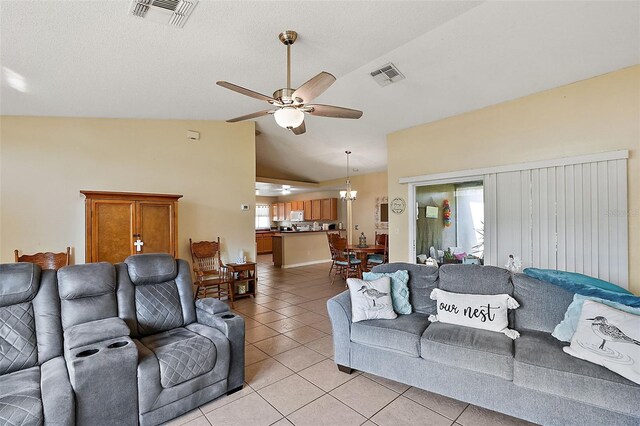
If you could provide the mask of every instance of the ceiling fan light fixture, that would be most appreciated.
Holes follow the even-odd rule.
[[[277,124],[281,127],[289,129],[295,128],[301,125],[304,120],[304,113],[296,108],[290,107],[285,107],[277,110],[274,114],[274,118]]]

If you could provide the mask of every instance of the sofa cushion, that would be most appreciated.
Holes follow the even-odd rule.
[[[40,425],[44,424],[40,387],[40,371],[39,367],[32,367],[32,368],[0,376],[0,424],[5,425],[19,425],[23,426]]]
[[[442,265],[439,271],[439,281],[438,288],[455,293],[478,294],[504,294],[513,295],[513,285],[511,279],[511,273],[507,269],[490,266],[452,264]]]
[[[436,314],[436,303],[429,298],[431,291],[438,287],[438,267],[397,262],[399,263],[392,263],[375,266],[371,271],[377,273],[383,273],[394,272],[398,270],[406,270],[410,276],[408,281],[410,302],[414,312],[426,314]]]
[[[369,320],[353,323],[351,329],[351,341],[358,343],[383,349],[398,352],[404,355],[408,355],[416,357],[420,357],[420,339],[425,329],[429,326],[428,315],[417,313],[413,313],[408,315],[399,315],[396,319],[390,320]]]
[[[170,281],[165,283],[157,284],[143,285],[135,287],[135,305],[138,329],[138,333],[143,336],[169,330],[183,325],[183,318],[179,294],[175,282]]]
[[[215,346],[209,339],[184,328],[178,328],[143,338],[140,342],[156,354],[160,368],[160,381],[163,388],[169,388],[197,377],[212,370],[216,362],[217,354]]]
[[[640,386],[601,366],[576,358],[564,353],[562,349],[566,344],[558,341],[548,333],[529,330],[521,330],[521,337],[515,341],[514,383],[523,387],[536,390],[627,414],[640,415]]]
[[[0,307],[26,302],[32,300],[38,291],[41,272],[40,266],[30,263],[14,263],[12,264],[0,264]]]
[[[26,302],[8,306],[0,307],[0,375],[10,373],[35,366],[38,361],[38,356],[35,329],[35,321],[32,302]]]
[[[433,323],[426,330],[421,339],[421,357],[428,360],[492,375],[511,381],[513,377],[513,340],[503,334],[490,331],[471,328],[445,323]]]
[[[513,275],[514,293],[514,298],[520,303],[520,307],[514,312],[515,322],[514,327],[519,330],[524,329],[542,331],[551,333],[558,324],[563,320],[565,313],[572,300],[574,294],[554,285],[519,273]]]

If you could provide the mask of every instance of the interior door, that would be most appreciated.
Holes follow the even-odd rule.
[[[121,200],[92,200],[93,205],[92,208],[93,213],[92,218],[91,262],[103,262],[116,263],[124,261],[124,259],[134,252],[134,240],[133,236],[135,221],[135,201]]]
[[[175,214],[173,203],[168,203],[149,201],[137,201],[137,231],[143,244],[140,251],[134,251],[135,254],[146,253],[168,253],[175,257],[177,254],[173,252],[175,233],[173,218]]]

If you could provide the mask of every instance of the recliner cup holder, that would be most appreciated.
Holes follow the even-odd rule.
[[[110,349],[123,347],[129,344],[128,343],[127,341],[117,341],[119,342],[114,342],[106,347]]]
[[[233,314],[224,314],[226,315],[222,315],[221,318],[226,319],[230,319],[235,317],[235,315]]]
[[[89,349],[76,354],[77,357],[87,357],[95,354],[99,352],[99,349]]]

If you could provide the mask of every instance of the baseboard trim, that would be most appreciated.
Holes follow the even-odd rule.
[[[332,259],[325,259],[323,260],[319,260],[306,262],[293,264],[287,265],[282,265],[282,269],[306,266],[324,263],[330,263]]]

